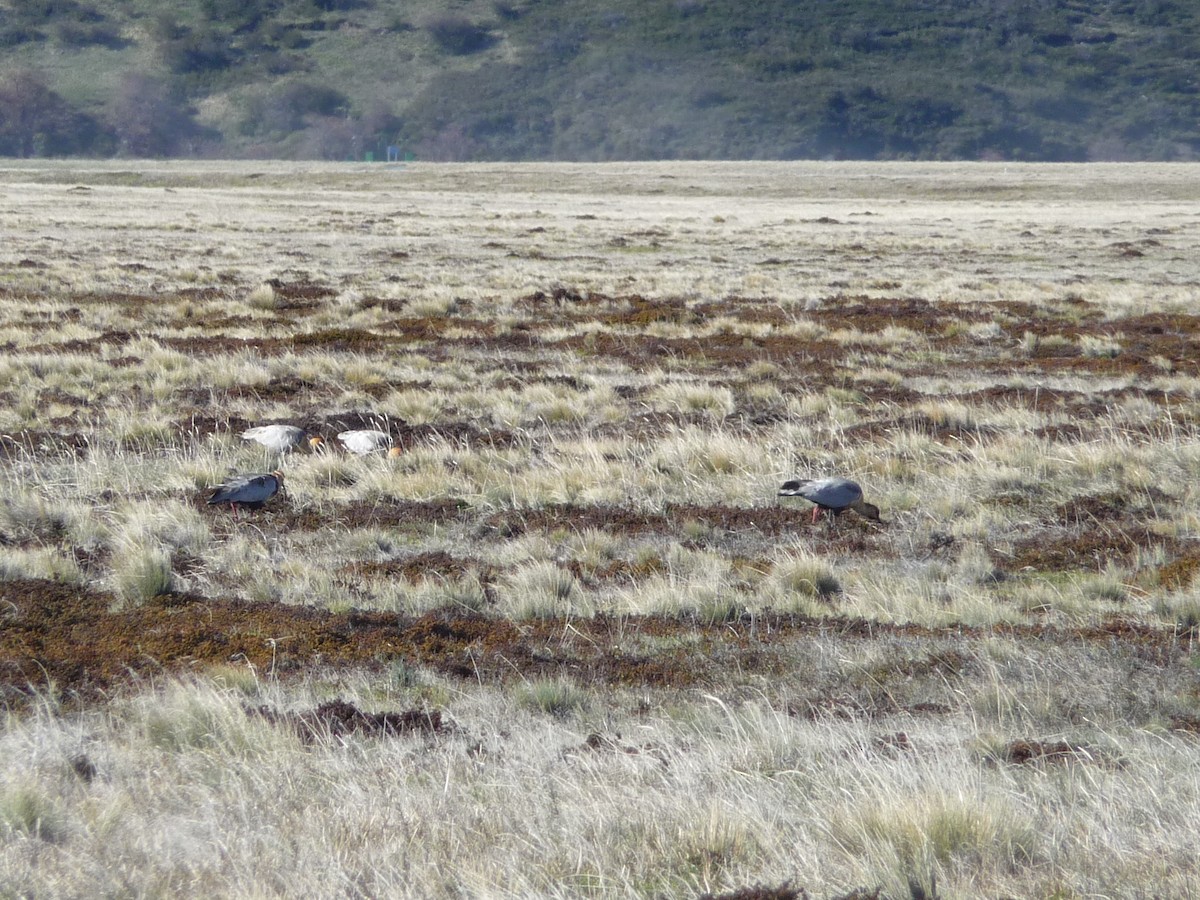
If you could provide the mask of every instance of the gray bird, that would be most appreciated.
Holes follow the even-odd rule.
[[[364,456],[379,451],[387,451],[388,456],[393,458],[401,455],[401,449],[392,445],[392,438],[388,433],[377,430],[352,430],[342,432],[337,435],[338,440],[347,451],[354,454]]]
[[[283,483],[283,473],[277,470],[268,474],[236,476],[216,488],[206,502],[210,505],[229,503],[232,507],[236,517],[239,506],[255,509],[260,508],[265,502],[279,491]]]
[[[276,453],[283,453],[291,450],[299,446],[308,438],[308,443],[313,450],[319,449],[323,441],[319,436],[308,437],[306,430],[297,426],[282,424],[274,424],[249,428],[240,434],[243,439],[256,442]]]
[[[809,479],[789,480],[782,485],[779,491],[779,496],[799,496],[814,503],[812,522],[816,523],[822,510],[827,510],[835,516],[850,508],[860,515],[876,521],[881,521],[879,509],[872,504],[864,502],[862,489],[856,482],[840,477],[831,477],[822,479]]]

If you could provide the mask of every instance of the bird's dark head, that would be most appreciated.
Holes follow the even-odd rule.
[[[856,513],[866,518],[885,524],[881,518],[879,508],[873,504],[859,500],[856,504],[852,504],[850,508],[854,509]]]
[[[788,480],[780,488],[778,492],[778,496],[799,496],[802,488],[807,482],[799,480]]]

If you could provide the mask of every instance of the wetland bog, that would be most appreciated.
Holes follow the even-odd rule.
[[[6,704],[0,808],[0,880],[17,895],[417,896],[919,896],[1194,896],[1200,873],[1200,660],[1195,645],[1200,619],[1200,166],[780,163],[435,165],[5,162],[0,167],[0,682]],[[280,458],[238,438],[247,426],[291,422],[326,440],[355,427],[388,431],[400,457],[297,451]],[[786,478],[853,476],[885,519],[811,523],[807,502],[775,496]],[[283,469],[284,492],[237,516],[204,500],[229,474]]]

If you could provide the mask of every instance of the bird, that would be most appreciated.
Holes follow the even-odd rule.
[[[881,522],[879,509],[874,505],[863,501],[863,493],[859,484],[846,478],[836,477],[819,479],[804,479],[790,480],[784,483],[779,490],[779,496],[799,496],[814,503],[812,522],[816,523],[822,510],[827,510],[835,516],[849,508],[869,519]]]
[[[324,442],[320,436],[309,436],[305,429],[293,425],[273,424],[249,428],[240,434],[243,439],[256,442],[276,453],[287,452],[301,445],[307,437],[310,447],[316,451]]]
[[[387,450],[389,457],[395,457],[401,455],[401,449],[392,445],[392,438],[388,433],[377,430],[349,430],[338,434],[337,439],[348,452],[358,455],[366,455],[381,450]]]
[[[281,489],[284,480],[282,471],[277,470],[267,474],[235,476],[216,488],[206,502],[211,505],[227,502],[231,505],[236,517],[239,506],[255,509],[262,507],[264,503]]]

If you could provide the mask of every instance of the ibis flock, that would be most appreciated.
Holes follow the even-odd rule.
[[[800,497],[813,503],[812,522],[816,524],[823,511],[833,518],[850,509],[865,518],[882,523],[878,506],[864,501],[862,488],[857,482],[841,477],[787,480],[778,491],[779,497]],[[209,504],[229,503],[236,515],[239,507],[257,509],[280,490],[283,484],[283,472],[276,470],[266,474],[236,476],[217,487],[208,500]],[[275,454],[283,454],[305,445],[314,452],[324,452],[326,443],[322,437],[297,426],[284,424],[273,424],[248,428],[240,435],[244,440],[256,442]],[[335,438],[345,452],[361,456],[382,452],[392,459],[403,453],[388,433],[380,430],[363,429],[340,432]]]
[[[281,489],[284,480],[282,471],[276,470],[266,474],[241,475],[231,478],[216,488],[206,502],[211,505],[226,503],[231,506],[236,518],[239,507],[258,509]],[[278,456],[306,445],[312,452],[324,452],[327,443],[320,435],[308,433],[304,428],[286,424],[273,424],[249,428],[241,433],[241,439],[257,443]],[[395,446],[390,435],[381,430],[363,429],[343,431],[337,435],[338,444],[347,452],[361,457],[384,451],[389,458],[398,457],[402,452],[400,447]]]

